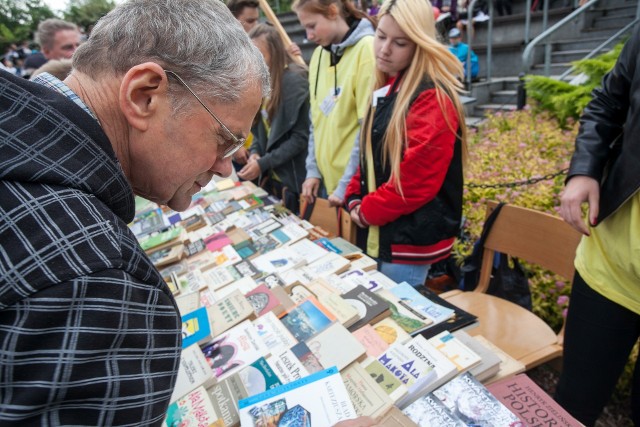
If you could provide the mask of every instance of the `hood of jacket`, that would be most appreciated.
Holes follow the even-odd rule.
[[[0,139],[0,181],[29,182],[71,188],[96,196],[116,214],[127,223],[133,219],[135,211],[133,192],[122,170],[109,140],[97,121],[67,97],[41,85],[0,71],[0,131],[3,135]]]
[[[332,44],[323,48],[332,53],[332,63],[337,63],[347,48],[354,45],[364,37],[367,36],[372,36],[375,34],[375,30],[371,22],[366,19],[361,19],[356,21],[352,24],[343,41],[337,44]]]

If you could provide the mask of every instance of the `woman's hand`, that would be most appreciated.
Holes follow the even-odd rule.
[[[260,166],[256,160],[251,160],[236,174],[241,178],[248,181],[251,181],[257,178],[261,173]]]
[[[307,178],[303,183],[301,197],[309,203],[313,203],[318,196],[320,185],[320,178]]]

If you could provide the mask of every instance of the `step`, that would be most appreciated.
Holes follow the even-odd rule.
[[[490,103],[486,104],[476,105],[476,109],[484,112],[495,111],[517,111],[517,104],[506,104]]]
[[[465,116],[465,123],[468,128],[476,128],[487,120],[486,119],[485,117]]]
[[[590,27],[599,29],[604,28],[615,28],[620,29],[631,22],[635,17],[635,13],[634,15],[616,16],[603,16],[595,18],[592,23]]]
[[[610,17],[611,16],[617,16],[622,17],[635,16],[637,8],[637,4],[630,4],[628,5],[610,6],[605,8],[599,7],[592,9],[592,12],[598,13],[602,16]]]
[[[566,63],[571,62],[582,59],[592,51],[588,49],[579,49],[577,50],[553,51],[551,55],[552,59],[552,62],[557,62]]]
[[[593,49],[597,47],[608,39],[610,35],[606,37],[591,37],[585,36],[584,38],[572,39],[563,39],[552,41],[552,47],[553,51],[563,51],[567,50],[572,51],[578,50]]]
[[[517,103],[517,90],[498,90],[500,91],[491,92],[490,97],[491,99],[491,103],[496,104],[510,104]]]

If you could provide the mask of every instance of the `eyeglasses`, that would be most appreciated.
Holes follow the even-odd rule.
[[[164,70],[164,72],[176,78],[197,100],[202,106],[214,119],[222,128],[233,142],[223,150],[222,158],[225,159],[230,157],[242,147],[246,143],[246,138],[240,138],[233,134],[225,124],[207,107],[199,97],[186,83],[182,78],[172,71]],[[222,147],[226,143],[219,143]]]

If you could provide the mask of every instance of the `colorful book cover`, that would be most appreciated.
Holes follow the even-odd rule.
[[[336,320],[336,317],[324,307],[314,298],[309,298],[282,315],[280,319],[285,326],[293,335],[299,341],[305,341],[326,328]]]
[[[216,413],[208,394],[204,387],[198,387],[196,389],[169,405],[164,425],[168,427],[185,426],[224,427],[224,423],[220,416]]]
[[[276,374],[282,383],[288,383],[299,379],[308,376],[309,372],[293,352],[289,348],[283,349],[274,353],[269,357],[267,359],[268,364]]]
[[[260,357],[258,360],[238,372],[237,374],[245,386],[249,396],[255,395],[276,387],[282,385],[282,384],[278,377],[271,368],[264,357]]]
[[[349,331],[354,331],[366,324],[375,323],[392,314],[389,310],[390,306],[389,302],[369,290],[360,284],[350,291],[343,294],[342,297],[351,304],[358,310],[360,319],[349,327]]]
[[[436,397],[430,393],[420,398],[407,407],[402,412],[420,427],[466,427],[467,425],[461,419],[456,416]],[[503,427],[511,427],[508,424]],[[480,427],[479,423],[477,426]],[[476,426],[476,424],[471,425]]]
[[[386,289],[381,289],[377,294],[388,302],[390,307],[390,317],[406,332],[411,335],[414,335],[427,328],[432,324],[431,320],[414,312],[401,303],[398,297],[390,291]]]
[[[436,374],[433,367],[427,363],[420,357],[403,345],[399,344],[394,344],[381,354],[377,359],[381,364],[407,386],[410,394],[422,388],[423,385],[431,381],[435,378]]]
[[[272,312],[277,315],[282,314],[283,308],[279,300],[266,284],[259,284],[259,285],[249,292],[244,295],[252,306],[258,317],[264,315],[265,313]]]
[[[481,357],[467,346],[454,335],[447,331],[443,331],[443,332],[428,340],[433,346],[447,356],[447,358],[453,362],[459,372],[465,371],[478,364],[481,362]]]
[[[573,417],[550,396],[536,384],[525,374],[520,374],[513,377],[501,380],[487,386],[488,391],[494,396],[512,412],[519,417],[526,426],[535,426],[540,425],[547,426],[570,427],[578,427],[583,425]]]
[[[438,305],[454,310],[453,316],[441,323],[432,326],[420,332],[421,335],[428,339],[446,330],[453,332],[457,330],[470,328],[477,325],[478,320],[476,316],[456,306],[424,286],[417,289],[420,293]]]
[[[185,348],[193,344],[201,344],[211,339],[211,330],[206,307],[202,307],[186,314],[181,317],[182,323],[182,347]]]
[[[275,388],[254,396],[238,401],[241,425],[249,427],[254,426],[311,426],[313,421],[313,425],[322,426],[331,426],[340,421],[355,418],[357,415],[341,377],[336,368],[329,368],[293,382]]]
[[[427,298],[406,282],[402,282],[390,290],[398,299],[399,303],[422,319],[429,319],[433,325],[443,322],[453,316],[455,310],[436,304]]]
[[[222,380],[239,371],[259,359],[269,354],[268,349],[260,339],[251,321],[247,320],[230,329],[222,335],[216,337],[207,344],[202,347],[202,351],[214,374],[218,380]]]
[[[393,406],[393,402],[389,396],[381,389],[375,381],[359,363],[353,363],[341,370],[341,375],[346,388],[356,411],[359,416],[368,416],[377,419],[387,412]]]
[[[437,389],[433,393],[452,413],[468,425],[493,427],[504,426],[523,426],[521,420],[503,404],[469,373],[466,372],[457,376]]]
[[[256,330],[259,336],[267,347],[268,347],[271,354],[281,349],[287,349],[298,343],[295,338],[273,312],[268,312],[253,321]]]
[[[212,252],[220,251],[224,247],[232,244],[231,239],[223,232],[219,232],[204,239],[204,242],[208,250]]]
[[[389,346],[397,342],[401,343],[405,343],[409,341],[411,337],[397,322],[390,317],[384,319],[379,322],[372,324],[375,331]]]
[[[376,358],[390,346],[375,330],[371,325],[367,324],[353,332],[353,336],[365,347],[367,356]]]
[[[291,351],[295,356],[302,364],[309,373],[317,372],[323,370],[324,368],[313,352],[309,348],[305,342],[300,342],[290,348]]]
[[[408,393],[408,388],[393,374],[381,363],[376,359],[369,359],[363,362],[363,366],[369,375],[382,390],[395,402],[399,401],[402,398]]]

